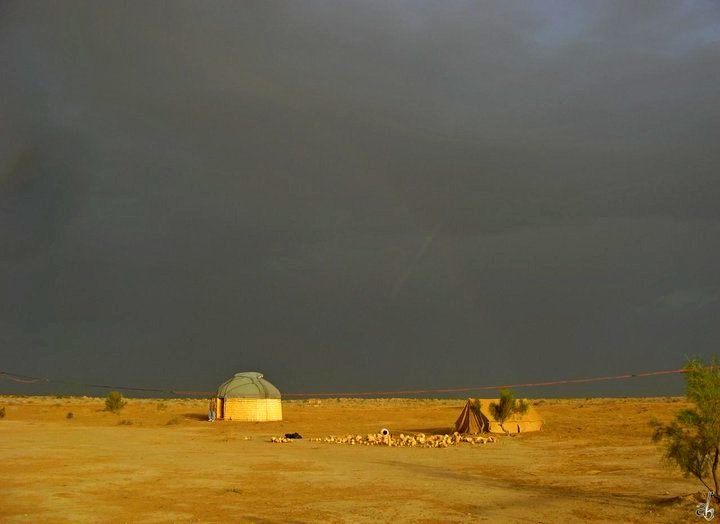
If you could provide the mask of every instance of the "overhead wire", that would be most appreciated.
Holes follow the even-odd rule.
[[[466,393],[478,391],[556,386],[593,383],[687,373],[690,369],[682,368],[681,369],[661,370],[594,377],[583,377],[535,382],[443,388],[408,389],[400,390],[337,392],[296,392],[282,393],[286,397],[306,398],[319,397],[383,397],[427,394],[458,393]],[[168,389],[128,386],[83,383],[78,381],[58,380],[42,377],[23,375],[0,370],[0,380],[4,379],[12,382],[26,384],[51,383],[71,385],[93,388],[155,393],[162,393],[180,396],[202,396],[215,395],[214,391]]]

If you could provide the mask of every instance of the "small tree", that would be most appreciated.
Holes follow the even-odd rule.
[[[513,392],[508,389],[502,389],[500,392],[500,400],[496,403],[494,402],[490,403],[489,407],[492,415],[501,425],[512,415],[516,413],[525,414],[528,409],[528,403],[523,400],[516,400]]]
[[[470,408],[475,415],[479,417],[482,417],[481,406],[481,401],[477,399],[472,399],[470,402]]]
[[[117,413],[128,403],[123,399],[123,395],[117,391],[112,391],[106,396],[105,403],[105,411],[109,411],[113,413]]]
[[[674,421],[667,425],[654,421],[650,422],[654,429],[653,441],[663,446],[665,459],[678,467],[687,476],[694,476],[710,491],[714,491],[716,500],[720,501],[720,473],[719,469],[720,455],[720,364],[715,356],[707,366],[697,359],[689,361],[686,367],[686,395],[688,400],[694,403],[694,407],[677,412]]]

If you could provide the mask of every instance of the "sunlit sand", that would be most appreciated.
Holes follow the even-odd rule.
[[[283,422],[207,422],[207,400],[167,400],[131,399],[118,415],[103,411],[103,398],[0,397],[7,414],[0,422],[0,521],[17,522],[375,522],[383,521],[450,522],[484,521],[493,522],[677,522],[693,520],[698,484],[662,464],[660,451],[651,442],[650,418],[668,420],[685,402],[681,399],[624,399],[530,400],[545,422],[541,431],[497,438],[497,442],[486,445],[463,444],[442,449],[339,445],[316,440],[332,435],[377,433],[383,427],[396,434],[449,434],[466,400],[376,400],[338,399],[283,401]],[[298,432],[305,438],[281,445],[270,443],[273,436]]]

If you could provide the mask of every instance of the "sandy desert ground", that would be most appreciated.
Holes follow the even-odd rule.
[[[532,400],[546,424],[542,432],[501,437],[496,444],[430,449],[353,446],[312,442],[308,438],[352,433],[367,434],[386,426],[394,432],[449,432],[465,400],[316,400],[283,402],[285,421],[276,423],[206,422],[207,400],[166,400],[132,399],[119,415],[106,412],[101,398],[0,397],[7,414],[0,422],[0,519],[4,522],[500,522],[704,522],[693,515],[700,485],[661,463],[661,453],[650,441],[649,419],[669,420],[684,403],[682,399],[616,399]],[[288,444],[270,444],[269,437],[297,431],[307,438]]]

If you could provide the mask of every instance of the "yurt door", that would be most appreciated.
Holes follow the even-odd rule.
[[[222,398],[218,398],[217,401],[217,419],[221,419],[220,420],[224,419],[224,399]]]

